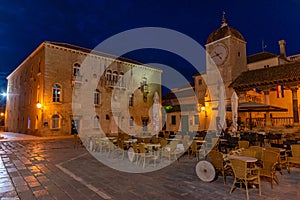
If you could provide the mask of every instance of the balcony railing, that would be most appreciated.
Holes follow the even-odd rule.
[[[271,117],[271,122],[272,126],[278,127],[281,126],[292,126],[294,122],[293,119],[293,117],[273,117],[272,119]],[[258,128],[265,127],[266,125],[266,119],[264,118],[252,118],[252,127],[256,127]],[[246,121],[246,127],[250,127],[250,118],[247,118]]]

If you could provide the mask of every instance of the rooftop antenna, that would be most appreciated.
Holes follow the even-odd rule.
[[[267,49],[267,46],[264,41],[263,39],[262,42],[262,50],[264,53],[265,49],[266,47]]]
[[[221,28],[227,26],[227,24],[228,26],[227,21],[225,17],[225,13],[226,14],[224,10],[223,12],[222,19],[222,23]]]

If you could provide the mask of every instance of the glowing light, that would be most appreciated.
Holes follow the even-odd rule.
[[[4,115],[4,113],[2,111],[0,115],[3,117]]]
[[[205,111],[205,106],[202,106],[201,109],[203,111]]]
[[[6,97],[7,95],[4,91],[3,93],[2,91],[1,96]]]
[[[42,108],[42,104],[38,102],[36,105],[38,109],[41,109]]]

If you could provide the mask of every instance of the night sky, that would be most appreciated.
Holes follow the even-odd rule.
[[[228,24],[242,33],[247,43],[247,55],[262,51],[262,39],[268,47],[264,50],[279,54],[278,40],[285,39],[287,43],[286,47],[287,55],[300,54],[300,0],[289,0],[285,1],[273,0],[257,0],[247,1],[235,0],[221,1],[211,0],[207,1],[161,0],[157,1],[139,0],[99,0],[91,1],[87,0],[43,1],[15,1],[7,0],[0,4],[0,72],[11,72],[41,43],[46,40],[58,42],[64,42],[92,49],[105,39],[118,33],[130,29],[142,27],[162,27],[176,30],[189,36],[204,46],[209,34],[221,26],[222,12],[225,11]],[[184,60],[165,52],[149,50],[150,51],[138,51],[125,56],[146,63],[156,62],[166,64],[177,69],[186,69],[187,65]],[[194,70],[185,70],[185,75],[192,77]]]

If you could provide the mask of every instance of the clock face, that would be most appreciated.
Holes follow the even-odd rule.
[[[220,65],[224,63],[227,58],[227,50],[225,46],[221,44],[217,44],[213,49],[210,55],[212,60],[213,60],[216,65]]]

